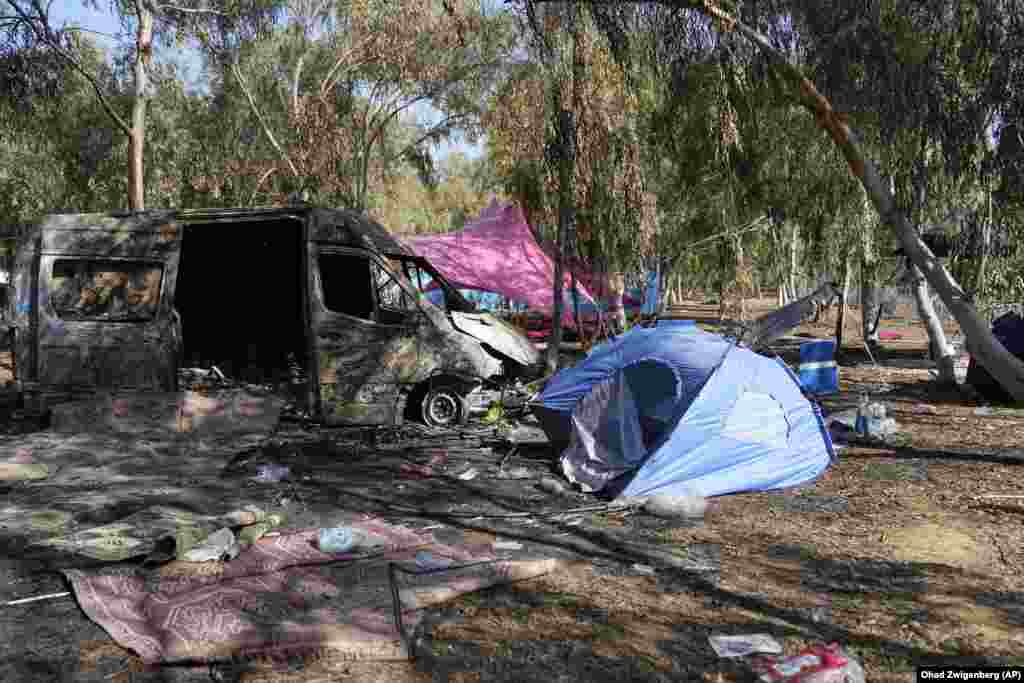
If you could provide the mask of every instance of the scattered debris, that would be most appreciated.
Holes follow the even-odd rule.
[[[743,657],[753,654],[781,654],[783,650],[780,643],[768,634],[751,634],[747,635],[715,635],[709,636],[709,641],[716,654],[720,657]]]
[[[656,495],[648,498],[642,507],[643,511],[654,516],[665,518],[698,518],[703,517],[707,506],[706,500],[698,494],[692,492],[678,495]]]
[[[423,609],[493,585],[530,579],[559,569],[564,563],[553,559],[499,560],[488,547],[438,544],[430,533],[387,524],[377,518],[352,523],[353,531],[384,546],[377,555],[342,560],[317,548],[318,530],[289,531],[245,550],[214,576],[198,571],[154,578],[152,587],[138,577],[70,570],[64,571],[84,612],[114,637],[118,644],[137,653],[146,664],[192,661],[203,662],[235,656],[275,655],[284,652],[297,656],[335,656],[349,660],[408,659],[407,638],[423,617]],[[154,602],[153,593],[160,593],[165,598]],[[116,602],[118,610],[107,608]]]
[[[290,477],[291,473],[290,466],[271,463],[260,465],[257,474],[254,478],[257,481],[264,483],[278,483]]]
[[[523,547],[520,542],[512,541],[495,541],[491,546],[496,550],[521,550]]]
[[[535,476],[533,471],[526,467],[517,467],[506,470],[500,469],[498,473],[498,477],[504,479],[527,479],[532,478]]]
[[[404,479],[426,479],[434,476],[434,470],[432,466],[428,465],[408,463],[402,463],[399,468],[399,476]]]
[[[760,680],[769,683],[783,682],[790,683],[865,683],[865,674],[859,662],[837,645],[833,643],[827,646],[816,645],[805,650],[799,654],[791,657],[759,656],[753,660],[753,670],[760,675]]]
[[[70,592],[57,592],[59,593],[54,593],[14,600],[3,603],[3,606],[16,606],[16,605],[32,603],[40,601],[65,597],[73,594]]]
[[[231,530],[225,527],[213,533],[200,543],[192,548],[181,556],[182,560],[190,562],[199,562],[220,561],[226,557],[232,559],[239,554],[240,548]]]
[[[324,528],[319,531],[318,543],[318,547],[322,552],[330,554],[337,554],[346,553],[352,550],[355,545],[356,541],[355,535],[352,528],[348,527],[335,527],[333,528]]]
[[[4,462],[0,464],[0,481],[26,481],[47,479],[50,475],[50,469],[47,464],[33,463]]]
[[[479,474],[479,470],[474,467],[471,467],[457,476],[460,480],[467,481],[475,479]]]

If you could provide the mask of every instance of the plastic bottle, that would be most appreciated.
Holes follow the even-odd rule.
[[[859,401],[855,423],[854,430],[857,434],[866,435],[868,432],[868,423],[867,425],[868,409],[869,404],[867,394],[861,394]]]
[[[329,554],[337,554],[349,552],[354,548],[356,539],[352,529],[348,527],[336,527],[332,528],[322,528],[319,533],[318,546],[321,552]]]

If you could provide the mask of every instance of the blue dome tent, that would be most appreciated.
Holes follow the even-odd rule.
[[[654,328],[637,328],[596,348],[584,361],[555,375],[531,406],[554,445],[564,448],[560,462],[566,475],[586,490],[626,496],[695,493],[706,497],[744,491],[760,491],[794,486],[818,478],[835,456],[818,407],[803,395],[797,378],[781,360],[765,357],[692,325],[660,325]]]

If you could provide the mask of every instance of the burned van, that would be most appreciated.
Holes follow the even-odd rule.
[[[212,368],[241,381],[290,388],[309,414],[328,424],[384,424],[400,422],[409,408],[435,426],[459,421],[487,394],[517,377],[532,377],[539,369],[539,354],[524,336],[498,319],[476,311],[432,266],[362,213],[304,207],[273,209],[158,211],[120,215],[83,214],[51,216],[21,237],[14,259],[6,318],[14,334],[14,370],[20,390],[42,406],[97,391],[177,391],[180,368]],[[423,294],[428,286],[444,291],[441,306],[431,302]]]

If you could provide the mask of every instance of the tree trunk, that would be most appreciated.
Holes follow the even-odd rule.
[[[973,290],[975,298],[984,296],[985,290],[985,281],[987,266],[991,244],[992,214],[992,193],[989,189],[988,196],[988,207],[987,216],[982,226],[982,231],[980,243],[980,250],[978,268],[975,279]]]
[[[562,328],[564,285],[564,271],[565,249],[569,233],[575,226],[575,204],[574,179],[575,157],[575,117],[572,111],[562,109],[557,112],[557,124],[559,156],[559,214],[554,271],[552,326],[552,333],[548,343],[545,360],[548,373],[556,372],[559,367],[559,355],[563,337]]]
[[[874,226],[869,224],[864,226],[861,243],[860,302],[862,320],[861,324],[863,341],[872,347],[879,343],[878,328],[877,324],[879,304],[878,281],[878,262],[876,258],[873,237]],[[865,211],[870,209],[865,206]]]
[[[1016,401],[1024,401],[1024,362],[1012,355],[993,335],[990,328],[978,314],[964,291],[921,239],[918,233],[896,206],[892,192],[886,187],[878,170],[865,152],[864,145],[857,134],[842,117],[837,114],[831,104],[795,66],[789,63],[785,55],[773,47],[767,38],[709,1],[700,8],[706,13],[717,18],[756,44],[768,57],[781,74],[797,87],[801,104],[811,111],[844,156],[852,173],[861,182],[883,222],[893,229],[905,254],[921,272],[955,318],[966,337],[973,357],[985,368]]]
[[[798,246],[799,226],[795,221],[791,227],[791,233],[789,245],[789,275],[788,279],[789,285],[788,297],[790,301],[796,301],[799,297],[797,284],[798,270]]]
[[[145,211],[144,156],[148,92],[148,70],[152,55],[152,43],[154,18],[151,10],[146,3],[140,0],[136,5],[137,20],[136,49],[134,64],[134,86],[129,144],[128,200],[130,211]]]
[[[842,272],[842,278],[843,284],[841,293],[839,297],[835,328],[836,346],[836,355],[838,356],[842,353],[845,322],[846,303],[848,299],[851,281],[852,268],[851,267],[851,258],[848,252],[843,261]]]
[[[954,368],[955,362],[953,348],[947,343],[941,320],[936,312],[929,293],[928,281],[921,275],[921,270],[914,266],[912,273],[915,280],[914,293],[919,316],[926,326],[928,332],[930,357],[936,362],[939,373],[939,382],[944,383],[956,383]]]

